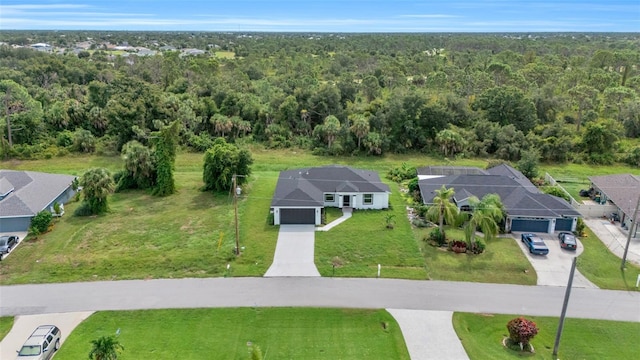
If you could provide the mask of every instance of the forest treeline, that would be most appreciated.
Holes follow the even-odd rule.
[[[482,156],[518,162],[524,155],[550,162],[626,163],[640,167],[640,34],[283,34],[112,32],[1,32],[0,40],[0,90],[3,157],[30,158],[60,156],[72,151],[116,154],[132,139],[149,146],[153,134],[177,119],[180,125],[179,142],[182,147],[205,152],[219,136],[234,144],[259,143],[271,148],[288,147],[309,148],[320,154],[379,154],[417,151],[449,157]],[[148,56],[108,51],[107,44],[138,46],[158,50],[167,45],[177,49]],[[54,45],[52,53],[33,50],[28,45],[39,41]],[[178,50],[188,48],[205,49],[204,55],[186,56]],[[90,50],[72,51],[76,42],[91,42]]]

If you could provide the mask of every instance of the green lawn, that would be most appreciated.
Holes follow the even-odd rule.
[[[487,243],[485,251],[481,254],[459,254],[448,251],[446,247],[434,247],[427,242],[421,241],[421,249],[426,259],[428,278],[434,280],[465,281],[474,282],[520,284],[525,285],[535,285],[537,281],[536,273],[530,263],[517,244],[513,239],[500,237],[492,240]],[[460,229],[449,229],[445,230],[448,238],[453,239],[464,240],[464,232]],[[413,230],[416,238],[423,239],[434,228],[421,228]]]
[[[577,267],[580,272],[592,282],[602,289],[608,289],[638,291],[639,289],[635,287],[636,280],[640,272],[640,267],[627,262],[625,271],[620,270],[621,259],[609,251],[609,250],[587,226],[586,231],[586,236],[579,238],[584,246],[584,251],[578,258]]]
[[[249,351],[252,344],[260,347],[265,359],[378,359],[382,360],[397,359],[410,359],[399,327],[391,315],[384,310],[357,310],[302,308],[228,308],[222,309],[154,310],[110,312],[98,312],[79,325],[67,339],[56,356],[57,360],[86,358],[90,348],[90,341],[104,335],[113,335],[120,328],[119,342],[125,347],[119,359],[250,359]]]
[[[418,245],[411,231],[403,201],[399,193],[397,184],[391,183],[390,210],[355,210],[351,218],[327,232],[316,232],[315,261],[317,267],[322,276],[333,276],[333,259],[339,258],[340,265],[335,268],[335,276],[356,277],[376,277],[378,263],[382,268],[380,277],[418,279],[426,279],[426,274],[424,260],[420,255]],[[394,229],[386,229],[385,216],[392,213],[396,222]]]
[[[454,313],[453,322],[455,330],[471,360],[524,358],[531,359],[556,359],[552,356],[559,319],[554,317],[526,317],[536,322],[539,332],[531,342],[536,354],[524,354],[504,348],[501,341],[509,335],[505,325],[518,315],[505,315]],[[558,359],[630,359],[637,358],[640,347],[638,343],[638,334],[640,334],[640,323],[567,318],[565,322],[558,353]]]
[[[14,317],[6,316],[2,317],[0,317],[0,340],[1,342],[11,329],[13,325],[14,321]]]

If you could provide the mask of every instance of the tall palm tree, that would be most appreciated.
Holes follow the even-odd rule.
[[[496,194],[487,194],[480,200],[473,196],[469,201],[472,209],[469,219],[465,227],[465,233],[467,240],[472,247],[475,243],[475,239],[476,229],[480,229],[484,235],[486,240],[494,238],[497,234],[499,230],[498,223],[503,217],[503,206],[499,196]]]
[[[84,173],[80,180],[80,184],[83,188],[82,192],[84,195],[85,201],[88,203],[93,214],[98,214],[106,212],[108,208],[107,202],[107,198],[110,193],[114,191],[115,185],[110,173],[106,168],[93,168]]]
[[[430,206],[426,214],[431,221],[437,219],[440,232],[444,238],[444,224],[445,220],[449,224],[453,224],[459,212],[458,208],[452,200],[455,193],[454,188],[447,188],[443,185],[439,190],[435,190],[436,195],[433,199],[433,205]]]
[[[119,351],[120,353],[124,348],[115,337],[111,336],[103,336],[99,338],[91,341],[92,348],[89,354],[89,359],[96,360],[117,360]]]

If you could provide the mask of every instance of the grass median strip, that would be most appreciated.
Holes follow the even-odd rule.
[[[79,325],[67,339],[56,356],[57,360],[86,358],[90,348],[90,341],[102,336],[114,335],[119,328],[118,340],[125,348],[122,359],[248,359],[252,346],[258,346],[267,359],[386,359],[410,359],[399,327],[391,315],[383,310],[296,308],[224,308],[219,309],[151,310],[138,311],[98,312]]]

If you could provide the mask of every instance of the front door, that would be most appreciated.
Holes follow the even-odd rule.
[[[349,207],[351,206],[350,203],[351,196],[349,195],[343,195],[343,207]]]

